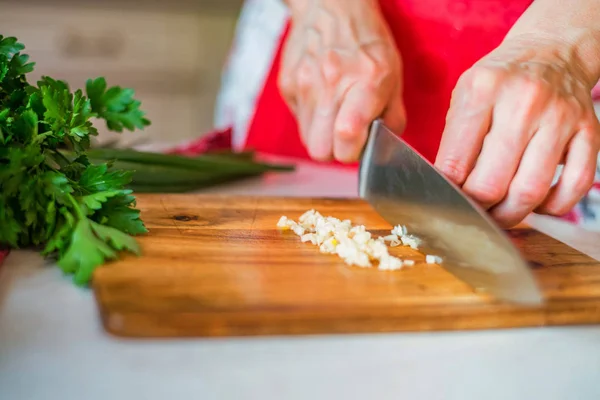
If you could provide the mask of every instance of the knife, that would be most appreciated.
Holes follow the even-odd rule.
[[[475,289],[487,292],[499,300],[525,305],[538,305],[543,303],[543,297],[527,263],[505,233],[495,223],[483,209],[463,193],[457,186],[447,179],[428,161],[388,128],[378,118],[371,126],[369,136],[361,158],[359,170],[359,193],[391,226],[404,225],[409,232],[423,241],[419,249],[426,254],[436,255],[442,258],[441,266],[449,272]]]

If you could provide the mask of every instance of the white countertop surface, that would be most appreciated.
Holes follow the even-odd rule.
[[[544,328],[470,332],[296,337],[169,340],[125,340],[106,335],[100,324],[91,291],[77,288],[52,265],[45,265],[37,255],[27,252],[14,252],[0,269],[0,400],[14,400],[263,399],[392,399],[428,400],[600,399],[600,327]],[[356,195],[356,175],[350,171],[302,165],[292,174],[275,175],[218,188],[211,191],[268,195],[345,197]],[[600,236],[549,218],[537,217],[528,221],[537,228],[599,259]]]

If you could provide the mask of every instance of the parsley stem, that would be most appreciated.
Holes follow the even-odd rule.
[[[72,162],[67,157],[58,150],[53,150],[53,153],[59,157],[67,165],[68,165]]]
[[[87,218],[87,217],[83,212],[83,211],[79,205],[76,200],[71,194],[67,193],[66,196],[74,207],[76,215],[78,219],[83,220]]]

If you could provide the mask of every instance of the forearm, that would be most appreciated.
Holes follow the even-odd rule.
[[[600,0],[535,0],[528,10],[523,14],[507,35],[507,39],[533,38],[538,37],[558,44],[556,50],[562,58],[575,61],[586,75],[589,84],[593,86],[600,78]]]

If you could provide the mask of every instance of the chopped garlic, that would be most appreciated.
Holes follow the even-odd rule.
[[[336,247],[338,243],[336,239],[334,237],[330,237],[330,238],[323,242],[320,246],[320,251],[324,253],[332,254],[336,254]]]
[[[403,225],[398,225],[394,227],[391,232],[392,234],[393,235],[401,237],[407,235],[407,228]]]
[[[400,237],[402,244],[409,246],[414,249],[418,249],[419,245],[421,244],[421,240],[418,238],[412,235],[404,235]]]
[[[353,226],[350,220],[342,220],[332,217],[323,217],[317,210],[311,209],[301,215],[297,223],[283,215],[276,226],[285,229],[290,229],[301,238],[301,242],[309,242],[319,247],[320,252],[330,254],[336,254],[349,265],[356,265],[362,267],[371,267],[373,261],[378,261],[378,268],[382,270],[394,270],[399,269],[406,265],[415,265],[413,260],[404,261],[388,253],[387,242],[392,247],[403,245],[417,249],[421,242],[416,236],[408,235],[406,227],[401,225],[395,226],[390,235],[374,239],[366,229],[364,225]]]
[[[277,227],[285,229],[287,229],[291,228],[291,226],[295,225],[294,221],[290,220],[285,216],[282,216],[279,220],[277,224]]]
[[[306,242],[310,242],[313,244],[317,244],[316,235],[312,233],[308,233],[306,234],[301,235],[301,240],[303,243]]]
[[[293,232],[300,236],[304,235],[305,231],[305,229],[301,226],[296,224],[296,225],[293,226],[292,229]]]
[[[384,257],[389,255],[388,252],[387,248],[383,242],[377,241],[373,241],[368,243],[368,248],[367,246],[366,252],[373,258],[381,260]]]
[[[383,242],[390,242],[390,247],[396,247],[402,244],[399,237],[397,235],[393,234],[382,237],[380,237],[379,240]]]
[[[346,238],[339,243],[336,247],[336,253],[350,265],[357,265],[363,267],[367,267],[371,266],[368,255],[360,251],[359,246],[355,242],[350,239]]]
[[[395,257],[388,255],[384,255],[380,260],[379,269],[386,270],[394,270],[402,268],[404,262],[396,257]]]
[[[389,242],[398,241],[399,239],[398,235],[392,233],[392,234],[382,237],[381,236],[381,240],[386,241],[384,242]]]
[[[352,239],[357,243],[361,244],[365,244],[371,239],[371,235],[370,233],[366,231],[364,226],[356,226],[358,227],[353,227],[349,233],[353,234]]]
[[[399,225],[393,228],[390,235],[374,239],[366,229],[364,225],[353,226],[350,220],[342,220],[332,217],[323,217],[317,210],[311,209],[300,216],[298,223],[282,216],[276,226],[285,230],[290,228],[304,243],[309,242],[319,247],[320,252],[330,254],[336,254],[349,265],[356,265],[362,267],[372,267],[372,261],[378,260],[378,269],[385,270],[394,270],[401,269],[404,265],[409,266],[415,265],[415,260],[402,260],[397,257],[390,255],[388,251],[387,242],[393,247],[402,245],[417,249],[421,243],[420,239],[412,235],[409,235],[405,226]],[[426,262],[430,264],[439,264],[443,261],[439,256],[426,255]]]
[[[442,258],[438,256],[432,255],[426,255],[426,263],[429,264],[441,264],[442,262]]]

